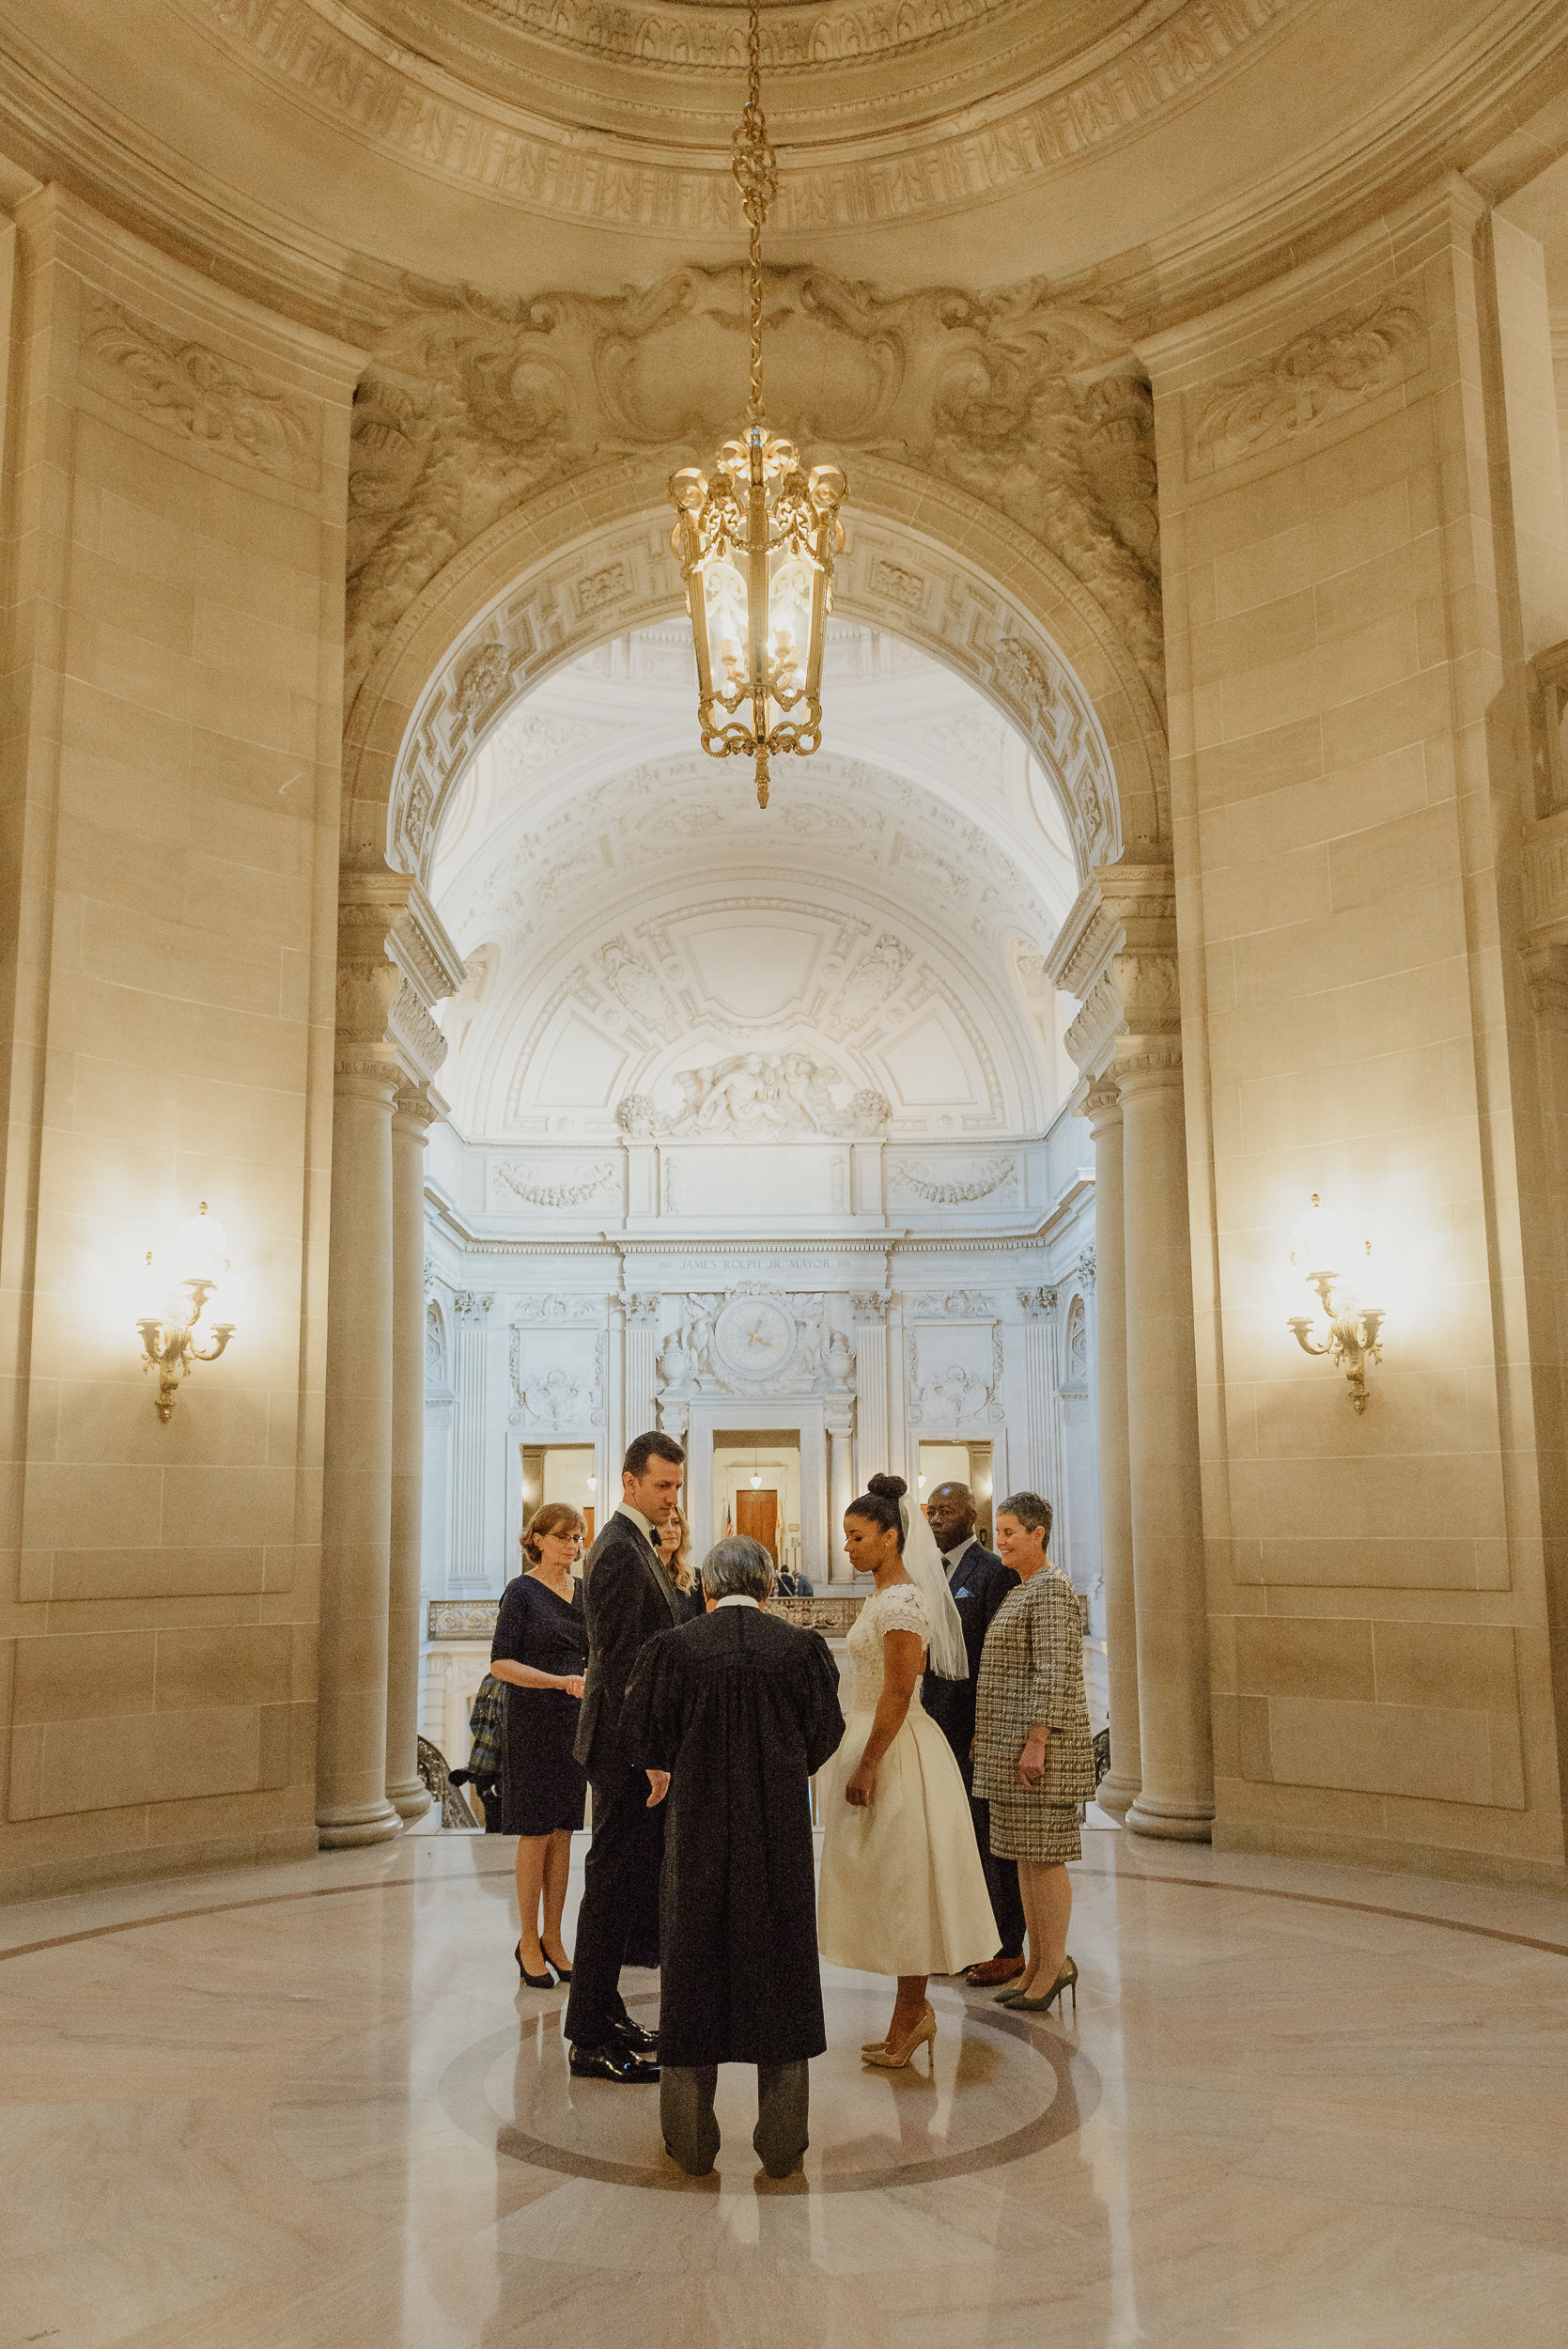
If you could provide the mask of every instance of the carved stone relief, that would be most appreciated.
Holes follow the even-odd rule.
[[[510,1317],[512,1326],[534,1324],[547,1326],[574,1321],[590,1323],[598,1319],[601,1309],[596,1300],[587,1297],[567,1297],[556,1294],[520,1297],[513,1302]]]
[[[87,380],[109,397],[173,432],[302,488],[316,488],[319,477],[317,421],[310,402],[269,385],[250,370],[199,342],[171,336],[109,301],[95,298],[89,306],[82,347]]]
[[[380,336],[357,402],[350,506],[349,673],[355,682],[399,615],[442,564],[506,512],[603,459],[655,451],[674,463],[730,429],[739,381],[733,359],[746,308],[743,271],[683,268],[653,287],[611,297],[481,294],[475,288],[413,285]],[[1152,408],[1126,319],[1108,306],[1059,299],[1040,278],[980,297],[945,288],[894,296],[806,266],[769,271],[767,315],[778,346],[771,375],[776,424],[846,453],[872,447],[962,487],[1044,543],[1116,619],[1157,695],[1161,661]],[[636,599],[646,585],[643,564],[608,550],[572,583],[579,617]],[[924,579],[902,557],[870,553],[883,568],[880,598],[908,612],[925,599]]]
[[[745,1283],[721,1292],[688,1293],[674,1299],[679,1318],[660,1347],[656,1366],[661,1388],[681,1393],[834,1394],[851,1391],[855,1352],[846,1333],[833,1325],[826,1293],[794,1293],[762,1283]]]
[[[1056,18],[1034,0],[871,0],[831,8],[806,4],[762,10],[763,59],[816,91],[801,158],[783,179],[774,212],[778,229],[800,233],[858,227],[867,219],[940,215],[1060,167],[1183,101],[1251,50],[1284,14],[1291,0],[1171,0],[1137,10],[1124,33],[1066,57],[1033,24]],[[474,84],[430,71],[426,56],[453,33],[449,11],[404,0],[410,23],[397,40],[376,39],[326,0],[176,0],[182,13],[334,124],[346,116],[371,145],[427,174],[608,231],[669,222],[697,235],[736,234],[739,213],[727,168],[669,148],[628,153],[625,141],[582,130],[581,59],[648,75],[680,75],[690,92],[700,75],[743,68],[743,33],[736,12],[689,7],[604,5],[604,0],[490,0],[510,39],[481,45],[468,66]],[[836,76],[820,69],[950,41],[978,18],[995,19],[1001,48],[985,86],[1017,93],[985,132],[967,103],[914,139],[883,140],[852,169],[813,157],[815,143],[834,145],[848,133]]]
[[[994,1206],[1017,1204],[1018,1193],[1016,1159],[995,1157],[978,1163],[970,1161],[955,1166],[951,1160],[936,1159],[897,1159],[889,1165],[888,1185],[890,1199],[908,1196],[927,1206],[951,1206],[986,1202]]]
[[[602,1161],[568,1174],[552,1174],[537,1163],[503,1160],[491,1163],[490,1181],[493,1204],[504,1205],[515,1200],[535,1207],[555,1210],[574,1210],[618,1192],[620,1186],[619,1171],[614,1163]]]
[[[908,1312],[916,1320],[993,1318],[997,1312],[996,1299],[989,1294],[960,1289],[942,1292],[920,1292],[909,1297]]]
[[[1296,336],[1286,347],[1234,375],[1199,409],[1191,432],[1191,468],[1195,473],[1221,468],[1273,446],[1283,444],[1419,371],[1425,357],[1425,329],[1421,313],[1407,300],[1385,300],[1370,307],[1343,315]]]
[[[737,1055],[710,1066],[675,1072],[671,1081],[679,1104],[674,1111],[663,1111],[650,1095],[626,1096],[616,1112],[623,1130],[635,1139],[723,1135],[747,1139],[791,1133],[869,1137],[882,1132],[892,1112],[884,1096],[865,1089],[850,1089],[844,1102],[835,1101],[833,1089],[846,1090],[845,1080],[800,1050],[776,1054],[757,1051]]]
[[[1003,1342],[1000,1325],[992,1324],[987,1330],[972,1324],[968,1329],[906,1333],[907,1416],[911,1425],[946,1424],[1001,1424],[1005,1415],[999,1398],[1003,1369]]]
[[[605,1424],[604,1385],[609,1340],[602,1331],[591,1341],[555,1340],[554,1346],[572,1346],[571,1355],[535,1362],[522,1332],[514,1328],[509,1340],[508,1373],[514,1399],[508,1419],[513,1425],[529,1425],[558,1433]]]

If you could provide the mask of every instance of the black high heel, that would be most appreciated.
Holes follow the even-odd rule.
[[[542,1975],[534,1975],[525,1968],[521,1960],[520,1938],[514,1952],[522,1983],[531,1988],[548,1988],[555,1986],[554,1977],[549,1969]]]
[[[562,1964],[549,1957],[546,1952],[546,1962],[551,1968],[557,1982],[563,1984],[570,1983],[573,1977],[573,1968],[569,1963]]]

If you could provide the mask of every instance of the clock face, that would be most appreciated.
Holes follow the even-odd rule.
[[[793,1320],[780,1306],[766,1299],[741,1299],[734,1300],[719,1316],[714,1330],[716,1344],[727,1365],[740,1376],[762,1376],[778,1369],[792,1352],[796,1334]]]

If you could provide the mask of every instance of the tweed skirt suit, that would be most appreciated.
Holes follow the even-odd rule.
[[[1077,1595],[1066,1575],[1049,1564],[1006,1596],[987,1630],[977,1682],[973,1794],[988,1802],[991,1849],[997,1858],[1051,1862],[1080,1857],[1079,1807],[1094,1796],[1095,1781],[1082,1665],[1082,1633]],[[1034,1725],[1049,1725],[1043,1779],[1037,1787],[1024,1787],[1018,1776],[1018,1759]]]

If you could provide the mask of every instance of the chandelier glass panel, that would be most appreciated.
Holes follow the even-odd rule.
[[[761,104],[759,4],[751,0],[747,101],[734,135],[732,165],[749,226],[750,390],[745,428],[720,447],[711,480],[695,465],[674,473],[668,490],[678,516],[670,543],[681,565],[696,653],[702,744],[711,756],[753,756],[759,806],[768,806],[770,756],[815,753],[822,741],[821,670],[835,558],[845,540],[838,511],[848,491],[845,474],[832,463],[805,468],[794,444],[768,429],[764,412],[762,229],[777,186],[777,167]]]

